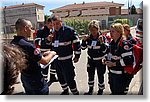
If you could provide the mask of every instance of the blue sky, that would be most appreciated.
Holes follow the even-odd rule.
[[[51,9],[54,9],[59,7],[64,6],[68,4],[81,3],[84,1],[85,3],[88,2],[100,2],[105,1],[110,2],[114,1],[116,3],[120,3],[125,4],[123,8],[127,8],[128,6],[128,0],[1,0],[1,6],[6,6],[19,4],[26,3],[32,3],[32,2],[43,5],[44,6],[45,6],[44,10],[45,14],[49,15],[52,14],[48,11]],[[129,0],[130,5],[131,3],[135,5],[137,9],[139,6],[139,4],[144,0]]]

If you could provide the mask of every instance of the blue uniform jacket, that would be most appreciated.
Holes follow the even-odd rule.
[[[95,40],[91,34],[90,37],[90,38],[85,41],[83,39],[82,42],[81,47],[84,51],[84,49],[88,48],[88,54],[90,57],[91,58],[95,58],[104,57],[104,56],[106,53],[108,46],[106,45],[107,41],[106,43],[106,38],[107,37],[103,36],[104,43],[101,43],[98,39],[98,38],[101,34],[102,33],[99,34],[98,32],[98,35],[96,39]],[[94,46],[92,46],[92,41],[96,41],[96,45]]]
[[[129,44],[127,40],[123,40],[121,41],[122,38],[120,37],[116,42],[113,40],[111,41],[109,49],[109,54],[107,55],[110,55],[109,58],[110,56],[109,60],[113,61],[111,62],[116,62],[116,66],[114,67],[109,68],[112,70],[119,71],[124,71],[124,68],[123,67],[128,65],[132,65],[134,61],[133,52],[132,45],[130,43]]]
[[[51,49],[51,47],[50,43],[47,39],[47,37],[53,32],[50,32],[50,29],[46,26],[44,26],[44,28],[37,31],[36,37],[34,41],[35,41],[36,44],[39,45],[41,49]]]
[[[75,57],[78,58],[80,57],[81,51],[80,45],[80,41],[77,34],[76,33],[71,27],[66,26],[62,26],[58,32],[56,30],[54,33],[54,38],[52,42],[52,50],[56,51],[59,56],[58,60],[59,59],[60,60],[64,60],[72,58],[73,52],[74,50]]]
[[[17,45],[22,48],[25,54],[26,54],[27,62],[28,60],[27,64],[27,68],[24,70],[23,71],[22,75],[23,74],[26,76],[30,77],[34,78],[32,77],[39,79],[38,77],[42,78],[41,69],[40,64],[37,62],[42,58],[42,54],[41,56],[40,51],[33,46],[33,44],[31,44],[31,43],[26,40],[28,39],[26,39],[22,36],[15,36],[13,40],[12,39],[11,43]]]

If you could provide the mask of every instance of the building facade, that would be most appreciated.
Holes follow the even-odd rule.
[[[53,14],[60,16],[63,20],[66,19],[72,19],[89,20],[97,20],[101,22],[101,26],[103,30],[104,29],[108,28],[108,17],[110,16],[114,16],[121,15],[121,7],[125,5],[123,4],[122,4],[111,2],[94,2],[88,3],[82,2],[84,3],[78,4],[74,3],[74,4],[67,5],[62,7],[51,10],[49,11]]]
[[[13,31],[14,29],[14,25],[18,18],[23,18],[27,19],[31,21],[34,27],[39,28],[41,24],[42,25],[44,22],[44,6],[37,4],[33,3],[27,4],[22,3],[24,4],[11,6],[6,6],[3,8],[2,9],[2,22],[4,33],[10,33],[15,31]]]

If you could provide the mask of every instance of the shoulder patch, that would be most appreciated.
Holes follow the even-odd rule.
[[[129,46],[127,45],[125,45],[124,48],[125,50],[129,50]]]
[[[34,55],[38,55],[40,52],[40,51],[37,47],[34,51]]]

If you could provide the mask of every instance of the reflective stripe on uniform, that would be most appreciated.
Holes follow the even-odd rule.
[[[92,49],[92,46],[87,45],[88,48],[91,49]]]
[[[118,71],[112,70],[110,68],[110,72],[116,74],[122,74],[122,71]]]
[[[56,71],[56,69],[50,69],[50,71]]]
[[[81,54],[81,51],[74,51],[74,54]]]
[[[66,82],[65,84],[61,84],[62,89],[64,90],[68,89],[68,86]]]
[[[40,51],[43,52],[50,51],[50,49],[41,49],[40,47]]]
[[[98,83],[99,90],[100,89],[105,89],[105,84],[103,82],[102,84]]]
[[[89,85],[89,87],[93,87],[95,85],[93,84],[94,85]]]
[[[104,56],[100,57],[92,58],[89,56],[87,56],[91,59],[96,60],[100,60],[104,58],[106,57]]]
[[[100,86],[104,86],[104,83],[100,84],[100,83],[97,84]]]
[[[63,90],[67,90],[68,88],[68,86],[64,87],[65,88],[62,87]]]
[[[43,74],[42,73],[43,77],[48,77],[48,75]]]
[[[95,82],[93,81],[89,81],[88,84],[93,84]]]
[[[122,57],[129,56],[129,55],[133,55],[132,51],[128,52],[121,54]]]
[[[77,91],[77,88],[73,88],[75,89],[69,89],[73,92],[74,91]]]
[[[64,60],[69,59],[73,57],[73,55],[69,55],[69,56],[62,57],[58,57],[58,60]]]
[[[50,72],[50,74],[56,74],[56,72]]]
[[[36,38],[35,37],[34,42],[37,40],[39,40],[38,43],[38,45],[41,45],[41,38]]]
[[[81,41],[78,39],[74,40],[73,39],[73,43],[76,43]]]
[[[71,44],[71,41],[67,41],[69,42],[61,42],[57,44],[60,46],[66,46]],[[54,46],[54,43],[52,43],[52,46]]]
[[[94,85],[94,81],[89,81],[88,83],[89,87],[93,87]]]
[[[63,84],[61,84],[62,87],[67,86],[67,83]]]
[[[41,40],[41,38],[35,38],[34,41],[39,40]]]
[[[120,62],[121,66],[126,66],[123,60],[124,59],[120,59]]]
[[[88,44],[88,48],[91,49],[100,49],[100,46],[89,46]]]
[[[81,46],[82,49],[86,49],[86,47]]]
[[[104,53],[106,53],[107,49],[103,50],[105,51],[101,51]]]

